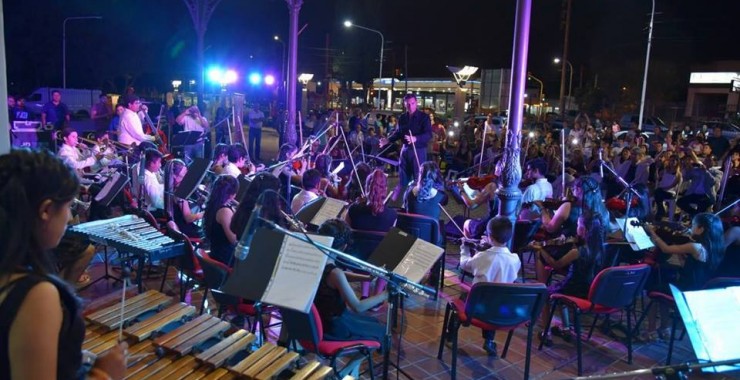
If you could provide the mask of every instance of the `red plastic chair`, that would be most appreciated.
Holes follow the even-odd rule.
[[[452,339],[452,356],[451,379],[456,379],[456,369],[458,342],[458,332],[460,326],[474,326],[486,330],[509,331],[501,358],[506,357],[513,332],[518,327],[526,325],[528,329],[524,375],[524,380],[528,379],[530,363],[533,328],[541,312],[547,297],[547,287],[542,283],[516,284],[494,283],[480,282],[473,285],[466,301],[457,299],[448,303],[446,309],[442,334],[437,357],[441,361],[447,333]],[[446,331],[449,325],[451,331]]]
[[[330,360],[330,364],[338,378],[343,378],[344,374],[340,375],[343,371],[337,368],[337,359],[345,355],[360,353],[368,360],[368,369],[371,379],[374,379],[372,353],[381,348],[380,342],[372,340],[331,341],[323,339],[323,327],[319,313],[316,307],[312,304],[310,313],[305,313],[288,309],[280,308],[280,312],[283,319],[284,326],[287,330],[287,340],[290,342],[297,342],[306,350],[313,353]]]
[[[642,292],[650,272],[650,266],[643,264],[606,268],[597,275],[592,283],[589,292],[587,299],[556,293],[551,296],[552,307],[549,319],[545,328],[545,332],[549,332],[553,316],[559,303],[573,310],[577,351],[578,376],[582,375],[582,348],[580,319],[582,314],[593,314],[595,318],[588,335],[587,340],[591,337],[594,327],[599,316],[608,315],[626,310],[627,324],[628,363],[632,364],[632,325],[631,316],[635,301]],[[543,348],[544,340],[539,344],[539,350]]]

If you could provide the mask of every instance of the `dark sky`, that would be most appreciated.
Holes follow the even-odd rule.
[[[119,92],[127,81],[140,88],[157,87],[164,91],[172,79],[196,78],[196,38],[186,6],[182,0],[40,0],[29,2],[5,0],[3,5],[10,93],[25,93],[38,86],[60,86],[62,81],[62,21],[71,16],[100,15],[104,20],[74,20],[67,24],[67,87],[96,87]],[[515,7],[515,0],[410,1],[406,0],[304,0],[299,24],[309,24],[299,39],[299,72],[312,72],[323,78],[328,57],[338,78],[363,81],[377,74],[379,39],[376,34],[356,29],[345,29],[341,24],[346,19],[383,32],[386,40],[384,72],[387,77],[395,67],[403,70],[406,60],[410,77],[448,77],[445,65],[473,65],[485,68],[510,67]],[[570,59],[575,68],[574,85],[591,82],[597,74],[600,82],[613,86],[641,82],[641,66],[644,62],[650,6],[650,0],[573,0]],[[691,65],[720,59],[739,59],[740,55],[735,43],[739,30],[740,0],[658,0],[652,59],[660,73],[669,73],[685,83]],[[271,40],[274,34],[287,36],[288,12],[285,0],[222,0],[212,17],[206,37],[206,61],[238,69],[241,74],[253,69],[280,71],[282,45]],[[550,59],[563,53],[563,2],[559,0],[533,0],[529,71],[546,81],[545,92],[555,95],[559,82],[559,72]],[[627,75],[623,71],[625,67],[634,68]]]

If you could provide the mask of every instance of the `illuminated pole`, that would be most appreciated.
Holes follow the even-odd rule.
[[[565,119],[566,112],[565,107],[565,87],[566,63],[568,59],[569,33],[570,26],[571,6],[571,0],[567,0],[567,5],[565,25],[564,42],[562,58],[561,72],[560,95],[560,112],[563,119]]]
[[[5,45],[4,18],[2,7],[0,7],[0,83],[8,83],[7,79]],[[0,154],[7,154],[10,150],[10,132],[9,134],[10,126],[7,122],[0,122]],[[8,107],[0,107],[0,120],[5,121],[9,121]],[[7,99],[8,93],[7,86],[0,86],[0,99]]]
[[[522,171],[519,158],[521,151],[520,143],[523,114],[523,107],[525,87],[527,76],[527,65],[531,10],[531,0],[518,0],[517,2],[512,60],[511,81],[511,92],[509,98],[509,127],[507,131],[508,137],[503,156],[504,164],[502,175],[502,187],[496,192],[501,201],[498,215],[509,218],[514,224],[517,218],[516,212],[518,203],[521,198],[522,194],[518,186],[522,176]],[[511,241],[507,242],[511,246]]]
[[[358,25],[353,23],[349,21],[344,22],[345,27],[354,27],[376,33],[380,36],[381,40],[379,59],[380,60],[379,65],[379,72],[377,93],[377,100],[378,106],[377,104],[378,109],[382,109],[381,104],[380,88],[382,76],[383,60],[384,41],[384,37],[382,33],[378,30]]]
[[[642,131],[642,127],[644,112],[645,100],[646,92],[649,63],[651,49],[651,45],[653,29],[654,22],[655,8],[655,0],[652,0],[652,6],[651,17],[650,21],[646,56],[646,60],[644,69],[644,73],[642,89],[639,115],[638,122],[638,129]]]
[[[568,93],[568,97],[571,97],[572,90],[573,74],[573,67],[570,61],[565,61],[565,62],[568,67],[570,71],[569,72]],[[560,58],[553,58],[553,63],[558,64],[562,63]]]
[[[77,16],[75,17],[68,17],[64,19],[63,23],[62,60],[63,65],[62,69],[63,73],[63,88],[67,88],[66,81],[66,27],[67,21],[74,20],[97,19],[103,19],[99,16]]]
[[[286,50],[286,46],[285,42],[276,35],[272,38],[276,41],[282,44],[282,49],[281,72],[281,85],[280,87],[283,97],[285,97],[286,89],[285,84],[286,86],[286,64],[285,60]],[[287,99],[283,99],[285,100],[287,106]]]
[[[303,0],[286,0],[288,7],[290,17],[288,71],[286,80],[287,86],[288,110],[287,125],[285,126],[284,137],[285,142],[295,145],[297,140],[296,121],[297,114],[296,105],[297,101],[296,97],[298,80],[297,79],[298,43],[298,38],[299,32],[298,27],[299,15]]]

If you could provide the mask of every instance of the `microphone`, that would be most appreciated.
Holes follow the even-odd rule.
[[[603,148],[600,148],[599,151],[599,162],[600,166],[599,167],[600,171],[600,175],[603,181],[604,176],[603,169],[604,162],[603,161]]]
[[[258,226],[257,220],[260,219],[260,215],[262,206],[260,197],[254,207],[240,239],[235,248],[234,255],[237,260],[244,260],[248,256],[251,243],[253,236],[255,233]]]

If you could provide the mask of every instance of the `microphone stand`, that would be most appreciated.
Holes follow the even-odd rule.
[[[408,290],[426,297],[434,294],[434,290],[426,286],[411,281],[406,278],[384,268],[381,268],[356,258],[343,252],[338,250],[314,241],[306,233],[299,234],[284,228],[273,221],[259,217],[259,219],[271,228],[288,236],[308,243],[320,250],[330,258],[337,262],[341,261],[351,266],[367,272],[376,277],[381,278],[387,281],[389,295],[388,298],[389,306],[387,310],[386,332],[384,337],[383,368],[383,379],[388,379],[388,373],[390,362],[390,349],[392,342],[392,330],[391,323],[399,308],[400,296],[408,294],[403,290]],[[396,369],[410,379],[411,377],[395,364]]]
[[[702,363],[692,363],[688,362],[675,365],[662,366],[651,368],[647,368],[624,372],[601,375],[581,376],[571,378],[569,379],[574,380],[616,379],[626,377],[634,378],[643,375],[654,375],[655,379],[666,380],[681,380],[688,379],[688,373],[701,368],[724,366],[735,366],[740,363],[740,359],[733,359],[731,360],[726,360]]]

